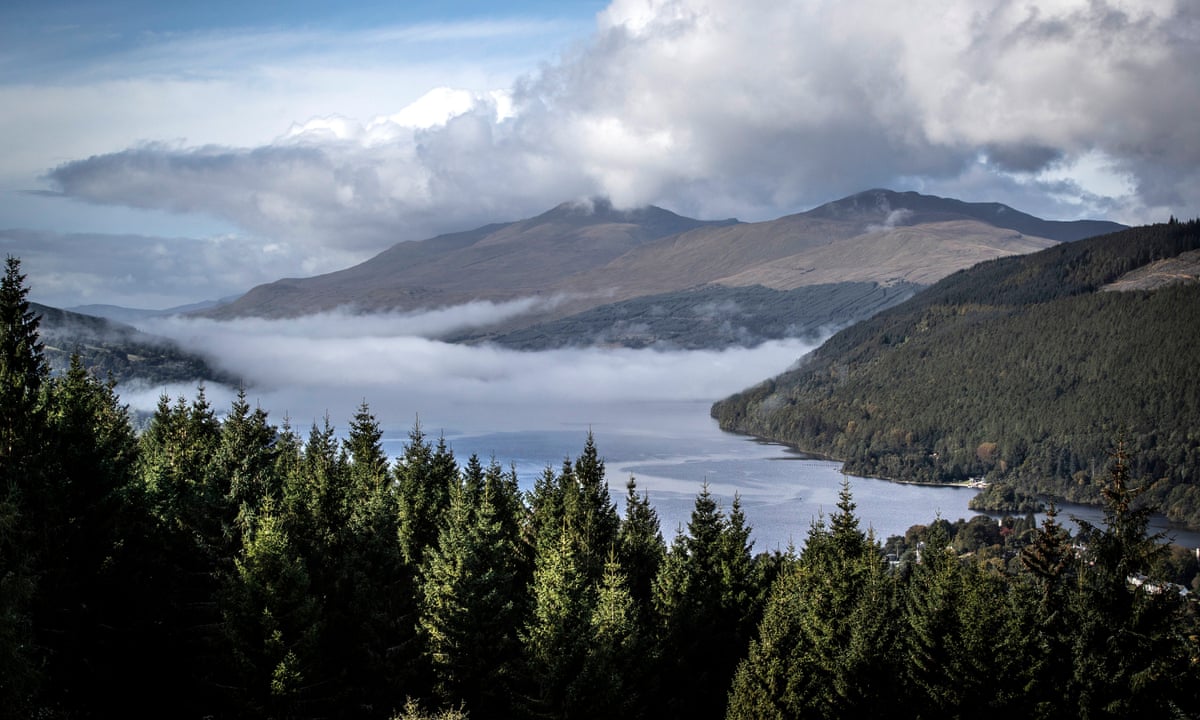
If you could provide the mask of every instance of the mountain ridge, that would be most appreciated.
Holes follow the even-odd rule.
[[[1093,230],[1123,226],[1095,221],[1059,223],[1040,220],[998,204],[969,204],[921,194],[874,190],[773,220],[745,224],[734,219],[707,221],[688,218],[655,206],[624,210],[601,198],[579,203],[563,203],[535,217],[395,245],[356,266],[309,278],[287,278],[254,288],[236,301],[200,314],[219,319],[252,316],[281,318],[334,310],[414,312],[479,301],[503,302],[536,297],[560,299],[472,336],[481,341],[563,320],[607,305],[708,286],[749,287],[758,285],[785,293],[807,286],[857,282],[889,286],[899,283],[928,284],[953,271],[993,257],[1030,252]],[[1033,236],[985,222],[976,216],[989,214],[1018,219],[1021,227],[1035,227],[1049,236]]]

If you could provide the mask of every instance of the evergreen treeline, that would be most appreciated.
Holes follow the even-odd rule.
[[[301,435],[239,397],[221,418],[200,391],[193,400],[163,398],[146,428],[137,434],[111,388],[75,364],[54,378],[46,368],[17,262],[10,258],[0,294],[0,712],[11,717],[417,718],[675,718],[857,716],[872,709],[899,717],[1188,715],[1199,712],[1200,658],[1194,612],[1180,595],[1129,582],[1156,574],[1163,550],[1146,532],[1146,510],[1134,509],[1125,455],[1119,455],[1105,492],[1109,518],[1080,549],[1053,520],[1020,534],[1026,545],[1015,570],[959,558],[933,524],[916,561],[891,565],[872,536],[860,530],[847,484],[834,515],[812,527],[803,553],[751,554],[750,529],[737,500],[725,513],[706,488],[698,495],[687,529],[667,545],[648,499],[630,480],[623,514],[609,496],[603,463],[590,436],[578,457],[545,471],[528,494],[496,461],[458,460],[447,445],[413,428],[402,456],[393,462],[382,454],[380,428],[364,402],[342,440],[328,420]]]
[[[1121,436],[1131,451],[1135,472],[1152,483],[1145,496],[1174,520],[1200,527],[1200,384],[1191,381],[1200,357],[1200,337],[1194,325],[1200,314],[1200,285],[1177,285],[1151,291],[1097,292],[1099,288],[1135,268],[1200,247],[1200,221],[1142,227],[1058,246],[1034,254],[990,261],[950,276],[906,302],[836,334],[798,368],[714,405],[713,413],[723,428],[780,440],[812,452],[843,460],[848,473],[938,483],[980,477],[1029,493],[1095,504],[1108,448]]]

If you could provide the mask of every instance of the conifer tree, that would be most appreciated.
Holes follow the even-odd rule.
[[[35,618],[40,645],[46,650],[45,668],[56,686],[54,694],[60,704],[97,712],[129,706],[128,694],[132,688],[120,667],[140,660],[123,652],[127,637],[142,620],[136,608],[146,605],[147,597],[129,598],[130,587],[137,587],[140,560],[129,552],[141,548],[143,502],[132,479],[137,443],[126,409],[119,404],[112,381],[104,384],[90,375],[75,354],[65,375],[50,380],[44,387],[47,428],[42,484],[45,541],[42,545]]]
[[[894,710],[897,689],[893,680],[899,669],[895,649],[897,633],[892,581],[885,572],[879,549],[859,528],[848,483],[844,481],[838,505],[828,528],[823,521],[813,524],[800,560],[788,559],[771,590],[764,615],[746,660],[739,665],[731,692],[729,718],[778,717],[842,717],[875,715]]]
[[[1134,504],[1143,487],[1134,485],[1127,451],[1122,443],[1114,450],[1107,482],[1100,491],[1105,504],[1105,521],[1102,530],[1080,522],[1082,532],[1089,540],[1084,562],[1079,565],[1078,592],[1074,596],[1072,641],[1075,667],[1069,690],[1079,717],[1112,717],[1190,715],[1200,710],[1197,694],[1196,643],[1185,635],[1188,620],[1178,593],[1155,588],[1157,572],[1166,551],[1160,536],[1147,533],[1150,508]]]
[[[583,451],[575,461],[570,475],[574,482],[569,487],[566,510],[568,521],[575,530],[576,546],[589,580],[595,584],[601,580],[606,559],[616,548],[620,520],[608,489],[603,460],[599,456],[593,435],[589,430]]]
[[[1025,624],[1031,645],[1025,652],[1028,668],[1028,681],[1026,689],[1031,715],[1039,717],[1058,717],[1070,715],[1074,709],[1063,689],[1070,686],[1073,665],[1069,638],[1075,625],[1071,617],[1071,597],[1075,584],[1077,560],[1068,531],[1057,522],[1057,506],[1051,502],[1042,525],[1035,532],[1032,542],[1022,548],[1019,557],[1024,573],[1013,581],[1015,598],[1028,591],[1029,601],[1017,609],[1016,615],[1028,614]]]
[[[17,258],[9,256],[0,289],[0,704],[17,714],[27,709],[39,679],[30,608],[35,588],[41,532],[36,529],[39,524],[41,441],[44,431],[44,415],[39,400],[41,385],[49,375],[38,333],[40,318],[33,312],[27,299],[28,289]]]
[[[579,680],[575,684],[579,711],[571,716],[585,718],[636,718],[643,714],[650,690],[645,681],[653,660],[650,645],[639,622],[637,608],[625,582],[625,578],[614,555],[606,564],[604,577],[596,590],[594,607],[590,617],[586,656]]]
[[[958,716],[1003,717],[1027,711],[1034,700],[1027,693],[1030,629],[1021,622],[1024,616],[1014,615],[1013,587],[1006,578],[978,563],[961,561],[948,544],[944,523],[933,523],[919,562],[907,581],[904,632],[909,708],[919,716],[953,717]]]
[[[457,470],[446,446],[441,441],[436,454],[417,421],[411,430],[404,454],[398,462],[395,471],[398,493],[401,549],[407,562],[414,566],[421,566],[426,549],[437,543],[440,521],[450,504],[451,487],[457,483]]]
[[[907,585],[905,616],[907,621],[905,631],[908,674],[911,684],[905,700],[918,716],[953,716],[960,708],[961,698],[956,687],[947,680],[953,660],[956,625],[955,609],[960,587],[958,562],[952,551],[942,523],[934,522],[920,551],[920,560],[913,569]]]
[[[277,429],[268,422],[268,415],[261,407],[251,410],[244,389],[239,390],[228,414],[221,424],[221,438],[210,469],[215,482],[226,489],[230,509],[237,519],[231,529],[231,547],[236,548],[242,544],[242,535],[253,527],[264,504],[269,500],[278,508],[282,500],[282,482],[276,471],[276,453]]]
[[[350,423],[346,446],[351,464],[350,471],[354,492],[361,497],[368,495],[370,490],[389,481],[388,459],[383,450],[382,443],[382,431],[367,402],[363,400]]]
[[[748,532],[738,523],[730,525],[705,484],[694,505],[686,535],[676,536],[655,585],[655,602],[661,625],[662,697],[667,705],[658,711],[670,717],[720,717],[724,715],[729,685],[737,664],[746,651],[750,639],[740,629],[756,625],[755,609],[731,605],[732,599],[744,596]]]
[[[348,521],[340,534],[340,553],[331,579],[333,590],[328,596],[326,617],[330,630],[324,653],[328,662],[338,668],[342,698],[336,701],[340,707],[388,707],[400,697],[420,691],[417,680],[419,657],[417,637],[416,569],[405,562],[400,546],[398,500],[383,447],[381,428],[364,400],[353,418],[344,447],[349,454],[347,502]]]
[[[210,683],[219,661],[213,658],[220,618],[216,601],[220,577],[231,569],[227,531],[236,520],[229,512],[228,496],[214,491],[210,466],[220,442],[220,427],[201,387],[192,403],[180,396],[173,405],[164,394],[140,439],[136,474],[153,524],[146,542],[146,592],[160,599],[149,620],[148,663],[159,669],[153,691],[198,714],[212,711]]]
[[[235,563],[235,571],[222,595],[223,633],[230,653],[228,667],[235,673],[230,682],[236,693],[236,707],[262,717],[283,718],[298,716],[305,705],[318,672],[321,626],[321,608],[312,590],[306,565],[290,541],[287,531],[274,515],[273,501],[267,500],[255,528],[244,537],[245,548]]]
[[[511,501],[493,496],[505,485],[490,482],[475,508],[468,505],[462,485],[455,483],[436,546],[430,548],[422,565],[419,624],[434,677],[434,690],[444,704],[455,705],[462,703],[473,718],[508,717],[512,709],[513,692],[516,685],[520,645],[517,633],[524,610],[521,574],[516,546],[520,542],[516,527],[500,508]]]
[[[538,553],[531,589],[531,615],[522,636],[527,673],[533,688],[529,711],[531,715],[557,718],[574,717],[582,714],[582,674],[591,641],[591,617],[595,603],[594,591],[570,533],[572,529],[568,528],[560,537],[558,548],[549,550],[544,549]]]
[[[666,550],[656,510],[651,505],[647,494],[638,495],[634,478],[630,477],[627,486],[626,506],[625,515],[620,524],[617,555],[628,584],[628,590],[635,603],[640,617],[648,621],[651,608],[653,582],[662,564]]]
[[[4,278],[0,283],[0,412],[0,459],[6,475],[5,482],[12,483],[29,461],[29,455],[36,447],[40,411],[39,396],[42,385],[49,376],[49,369],[45,360],[39,334],[40,316],[33,312],[27,299],[28,289],[17,258],[8,256]]]

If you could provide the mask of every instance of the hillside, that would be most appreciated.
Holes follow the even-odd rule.
[[[781,291],[759,285],[741,287],[709,286],[663,294],[646,296],[603,306],[561,319],[496,335],[474,334],[448,339],[467,343],[485,340],[520,350],[540,350],[571,346],[596,345],[669,349],[701,349],[735,345],[751,347],[769,340],[793,337],[817,338],[831,330],[869,317],[912,296],[921,287],[907,282],[884,286],[876,283],[845,282],[828,285],[816,285]]]
[[[205,314],[217,318],[245,316],[282,317],[298,316],[348,306],[364,312],[384,310],[410,310],[443,307],[478,300],[502,301],[532,295],[552,287],[556,280],[598,267],[642,244],[699,227],[725,225],[736,221],[706,222],[680,216],[657,207],[620,211],[604,200],[595,200],[588,204],[566,203],[528,220],[486,226],[469,231],[439,236],[425,241],[399,243],[370,260],[347,269],[311,278],[287,279],[254,288],[242,298]]]
[[[1105,470],[1109,451],[1122,437],[1133,454],[1135,473],[1153,483],[1146,497],[1175,520],[1200,526],[1200,385],[1192,381],[1200,353],[1194,318],[1200,317],[1200,284],[1161,284],[1151,291],[1135,281],[1149,269],[1200,248],[1200,222],[1137,228],[1054,247],[1031,255],[995,260],[952,275],[909,300],[835,335],[796,369],[715,404],[712,411],[724,429],[771,438],[844,461],[847,472],[905,480],[947,482],[982,476],[1024,491],[1095,503],[1098,477]],[[1135,289],[1125,292],[1098,292],[1122,284]]]
[[[111,378],[119,383],[137,380],[152,384],[212,381],[236,384],[236,380],[213,368],[205,359],[181,349],[170,340],[139,331],[134,327],[102,318],[32,303],[32,310],[40,316],[40,334],[46,358],[55,374],[68,368],[72,353],[79,353],[85,367],[102,379]]]
[[[520,333],[550,337],[550,345],[587,344],[596,318],[581,315],[609,305],[703,288],[766,288],[781,291],[851,282],[887,287],[898,284],[929,284],[958,269],[992,258],[1031,252],[1064,241],[1119,228],[1116,224],[1085,221],[1064,223],[1044,221],[998,204],[976,205],[920,194],[873,190],[805,212],[765,222],[699,221],[653,207],[622,211],[601,200],[584,205],[566,203],[536,217],[395,246],[357,266],[313,278],[287,279],[257,287],[231,304],[203,313],[216,319],[244,316],[289,317],[346,307],[359,311],[419,311],[478,301],[498,302],[531,297],[555,298],[534,312],[469,336],[486,339]],[[807,326],[828,320],[819,313],[797,317],[794,313],[765,319],[766,324]],[[703,322],[683,331],[650,327],[652,337],[700,336]],[[866,306],[849,308],[834,324],[849,322],[880,306],[868,296]],[[602,316],[620,317],[628,308],[609,308]],[[836,303],[836,297],[819,299],[818,308]],[[557,337],[576,328],[581,334]]]

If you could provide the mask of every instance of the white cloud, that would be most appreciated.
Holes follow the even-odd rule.
[[[490,346],[453,345],[404,333],[428,328],[457,315],[481,319],[478,306],[422,316],[351,316],[336,313],[294,320],[218,322],[176,319],[157,323],[150,328],[206,355],[250,385],[250,395],[277,417],[287,412],[301,427],[329,412],[335,420],[348,417],[364,398],[392,423],[405,424],[418,414],[433,427],[479,427],[491,429],[546,428],[549,422],[589,422],[644,402],[715,400],[782,371],[814,345],[795,340],[769,342],[754,349],[738,348],[716,351],[669,352],[620,349],[574,349],[527,353]],[[122,398],[138,409],[152,409],[159,393],[147,388],[134,388]]]
[[[1188,3],[1125,7],[1104,3],[966,3],[959,0],[926,0],[914,6],[874,1],[750,5],[712,0],[615,2],[601,17],[591,43],[514,86],[510,112],[485,93],[441,88],[374,125],[415,130],[373,134],[310,121],[306,153],[279,143],[249,150],[151,145],[60,166],[51,176],[70,195],[100,201],[212,213],[273,237],[309,235],[310,242],[381,248],[399,237],[462,227],[488,213],[508,218],[538,211],[572,195],[607,194],[621,204],[661,202],[711,215],[766,216],[908,177],[953,182],[985,151],[1039,173],[1051,161],[1069,167],[1098,154],[1110,159],[1115,173],[1130,178],[1146,203],[1195,202],[1181,195],[1194,183],[1200,143],[1195,113],[1200,91],[1193,72],[1200,50],[1186,35],[1198,12]],[[1099,182],[1083,190],[1114,192],[1127,188]],[[987,172],[1003,177],[1008,166],[992,162]]]
[[[0,136],[17,138],[12,163],[34,162],[27,139],[60,137],[61,159],[48,178],[68,198],[220,220],[279,248],[312,273],[338,269],[398,242],[537,214],[566,199],[608,194],[619,205],[657,203],[691,216],[761,219],[807,208],[872,186],[922,190],[972,200],[997,200],[1048,218],[1103,216],[1130,222],[1196,215],[1200,197],[1200,34],[1200,4],[1182,1],[921,0],[908,4],[871,0],[744,4],[723,0],[618,0],[599,16],[592,37],[532,72],[532,59],[480,66],[467,50],[478,35],[522,40],[545,36],[546,27],[514,25],[442,26],[379,31],[376,36],[276,33],[189,37],[143,48],[114,68],[99,68],[97,84],[0,87],[0,105],[33,109],[0,115]],[[466,57],[414,62],[411,52],[436,36],[452,38]]]
[[[99,303],[159,309],[241,293],[277,273],[285,275],[308,274],[307,258],[295,254],[291,248],[263,243],[260,239],[233,234],[197,238],[91,233],[61,233],[0,228],[0,252],[19,257],[30,286],[31,299],[57,307]],[[348,255],[328,257],[332,262],[347,261]]]
[[[407,313],[385,313],[359,314],[349,308],[284,320],[250,317],[227,321],[174,317],[157,319],[146,324],[148,330],[174,337],[185,338],[199,348],[209,344],[209,338],[226,339],[269,337],[279,341],[296,339],[318,341],[348,339],[371,339],[413,337],[435,339],[468,329],[484,327],[533,312],[551,309],[564,300],[564,296],[542,297],[538,296],[503,302],[477,301],[459,305]]]

